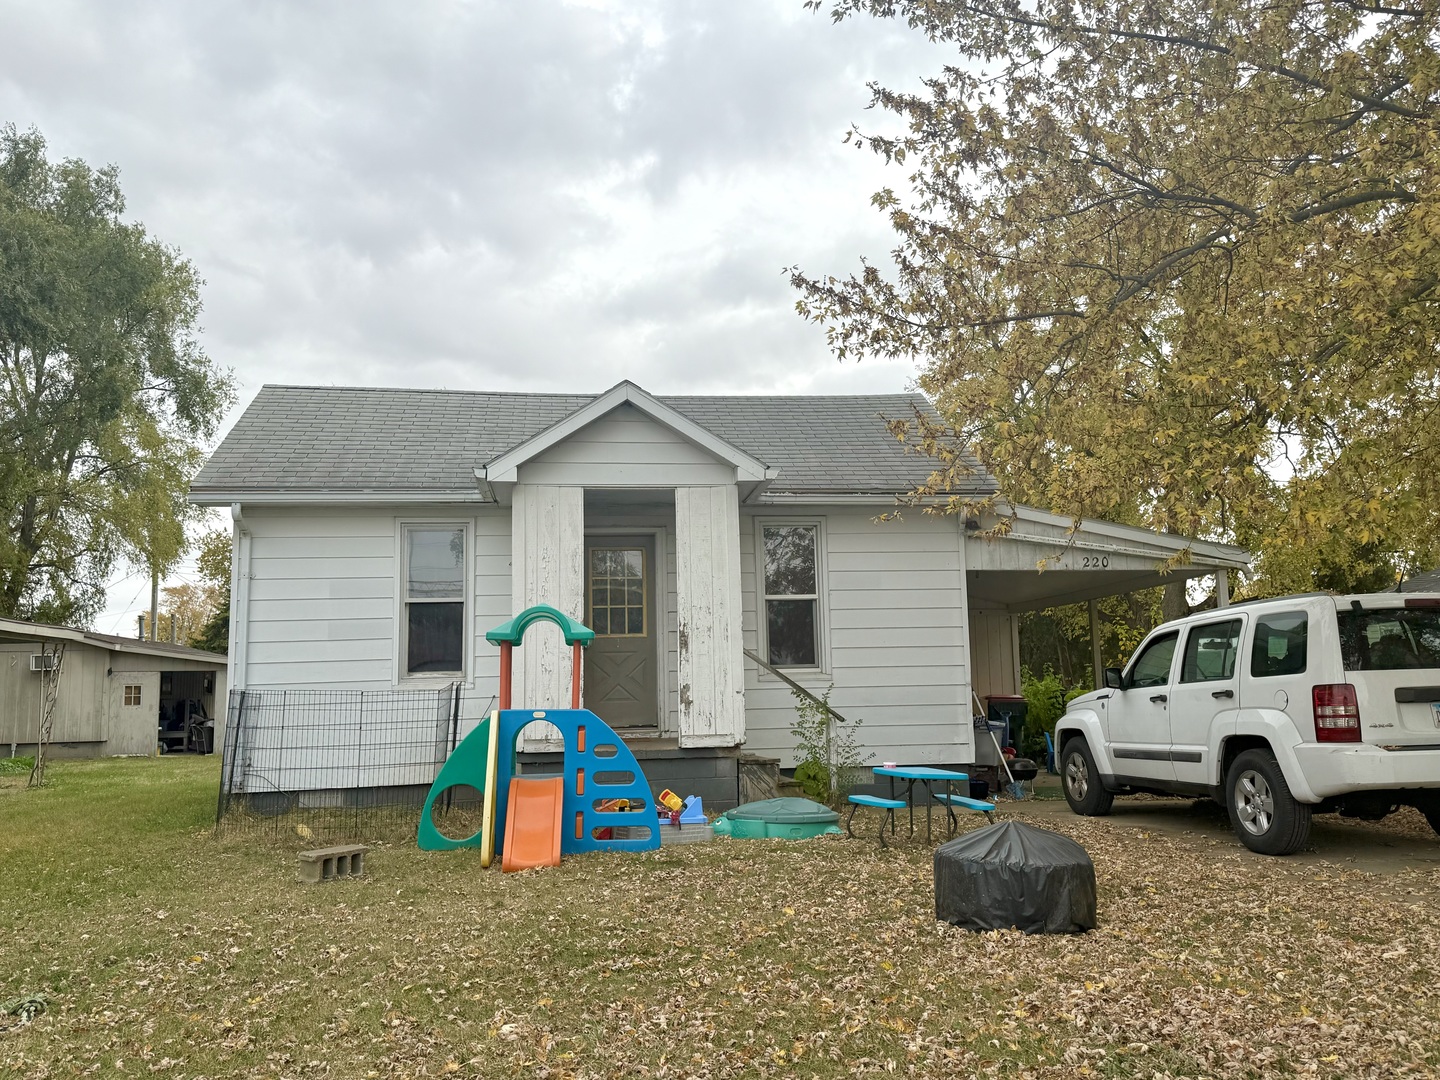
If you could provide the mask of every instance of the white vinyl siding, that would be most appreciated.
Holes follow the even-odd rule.
[[[694,485],[733,484],[736,478],[735,468],[677,435],[673,430],[653,420],[632,405],[624,404],[519,467],[520,484],[634,488]]]
[[[857,738],[873,761],[895,760],[910,764],[973,760],[962,545],[958,518],[915,516],[877,524],[873,510],[834,507],[823,510],[822,624],[827,671],[792,671],[795,679],[819,696],[833,683],[831,702],[845,716],[864,721]],[[795,718],[793,694],[778,679],[746,660],[747,750],[780,757],[784,766],[793,765],[791,727]],[[760,654],[757,522],[745,522],[741,530],[745,647]],[[795,516],[752,511],[754,518],[795,521]]]
[[[495,649],[484,642],[484,632],[510,617],[510,515],[507,509],[485,509],[461,518],[452,507],[421,508],[401,516],[384,509],[245,508],[243,527],[249,534],[249,573],[243,665],[234,685],[251,689],[381,690],[394,688],[403,675],[399,618],[404,612],[397,602],[402,554],[400,524],[422,521],[464,522],[472,551],[466,554],[471,568],[467,683],[498,691],[498,661]]]

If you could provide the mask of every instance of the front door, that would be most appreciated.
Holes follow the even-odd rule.
[[[615,728],[658,727],[657,688],[659,629],[656,625],[654,538],[647,536],[594,536],[586,537],[587,623],[596,633],[595,641],[585,650],[585,706]]]
[[[1144,644],[1124,676],[1122,689],[1112,693],[1106,703],[1109,742],[1116,775],[1138,779],[1173,780],[1176,774],[1170,756],[1171,733],[1167,704],[1172,663],[1176,649],[1178,633],[1171,631],[1151,638]]]

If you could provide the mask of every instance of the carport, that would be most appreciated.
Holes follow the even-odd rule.
[[[1212,576],[1219,606],[1229,605],[1229,571],[1248,570],[1254,556],[1239,547],[1090,519],[1077,519],[1019,505],[1006,505],[974,522],[966,539],[967,597],[971,628],[972,686],[978,697],[1019,693],[1018,614],[1089,601],[1092,654],[1096,686],[1103,684],[1097,602],[1101,598]]]

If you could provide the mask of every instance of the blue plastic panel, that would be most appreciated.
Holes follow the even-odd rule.
[[[495,832],[498,853],[503,845],[508,809],[505,795],[516,772],[516,746],[521,730],[538,719],[554,725],[563,737],[565,791],[562,818],[561,852],[567,854],[605,850],[632,851],[659,849],[660,837],[650,785],[633,754],[612,728],[594,713],[585,709],[512,709],[499,712],[499,758],[496,781],[499,797]],[[601,812],[594,809],[596,799],[620,799],[641,800],[646,809],[640,812]],[[648,828],[648,839],[619,838],[594,839],[592,830],[605,827]],[[598,784],[594,779],[597,773],[627,773],[633,774],[633,780],[624,784]],[[598,757],[593,750],[602,745],[617,748],[612,756]],[[582,814],[580,835],[576,837],[576,813]],[[581,769],[584,776],[583,793],[577,790]],[[580,729],[584,729],[584,751],[580,750]]]

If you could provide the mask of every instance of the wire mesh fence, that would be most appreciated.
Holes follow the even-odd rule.
[[[400,840],[412,836],[429,787],[449,754],[494,706],[494,699],[471,694],[454,684],[429,690],[344,691],[294,690],[233,690],[229,698],[216,826],[217,835],[248,834],[296,835],[308,841]],[[435,815],[469,816],[474,810],[461,794],[449,794]]]

